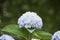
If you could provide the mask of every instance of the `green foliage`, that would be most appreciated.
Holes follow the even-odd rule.
[[[8,25],[3,28],[2,31],[3,31],[15,34],[21,37],[25,37],[23,38],[27,39],[28,31],[27,31],[24,29],[20,29],[19,30],[18,25],[12,24],[13,25]]]
[[[1,30],[3,31],[15,34],[18,36],[23,37],[26,39],[28,38],[29,32],[28,33],[27,29],[23,28],[19,28],[18,25],[12,24],[6,26]],[[49,33],[43,32],[45,31],[39,31],[37,30],[32,33],[32,38],[36,38],[45,39],[51,39],[51,36],[53,36]]]
[[[53,35],[47,32],[41,31],[36,31],[34,32],[33,33],[33,39],[35,37],[36,38],[47,39],[51,39],[52,36]]]

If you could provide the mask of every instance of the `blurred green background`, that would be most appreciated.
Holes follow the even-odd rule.
[[[24,13],[28,11],[36,12],[42,19],[43,21],[43,26],[42,30],[48,32],[52,33],[52,34],[56,31],[60,29],[60,0],[0,0],[0,29],[4,27],[5,25],[12,24],[17,24],[18,18]]]

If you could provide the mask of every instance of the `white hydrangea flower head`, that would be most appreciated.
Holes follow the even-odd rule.
[[[52,40],[60,40],[60,31],[56,31],[58,32],[55,32],[53,36],[52,35]]]
[[[42,22],[41,16],[40,18],[35,12],[28,12],[24,13],[20,18],[19,16],[18,22],[20,29],[21,27],[30,28],[37,28],[37,29],[42,27],[43,23]]]
[[[31,39],[34,40],[41,40],[39,39]]]
[[[3,34],[0,38],[0,40],[15,40],[13,37],[5,34]]]

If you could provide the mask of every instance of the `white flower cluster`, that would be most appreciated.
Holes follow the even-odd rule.
[[[15,39],[11,36],[3,34],[0,38],[0,40],[13,40]]]
[[[59,31],[55,32],[56,33],[52,36],[52,40],[60,40],[60,31]]]
[[[43,23],[42,22],[41,16],[40,18],[35,12],[28,12],[24,13],[18,20],[18,22],[20,29],[21,27],[30,28],[37,28],[37,29],[42,27]]]
[[[41,40],[39,39],[31,39],[34,40]]]

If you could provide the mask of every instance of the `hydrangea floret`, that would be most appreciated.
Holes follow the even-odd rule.
[[[58,32],[55,32],[53,36],[52,35],[52,40],[60,40],[60,31],[56,31]]]
[[[4,34],[0,37],[0,40],[15,40],[12,36]]]

